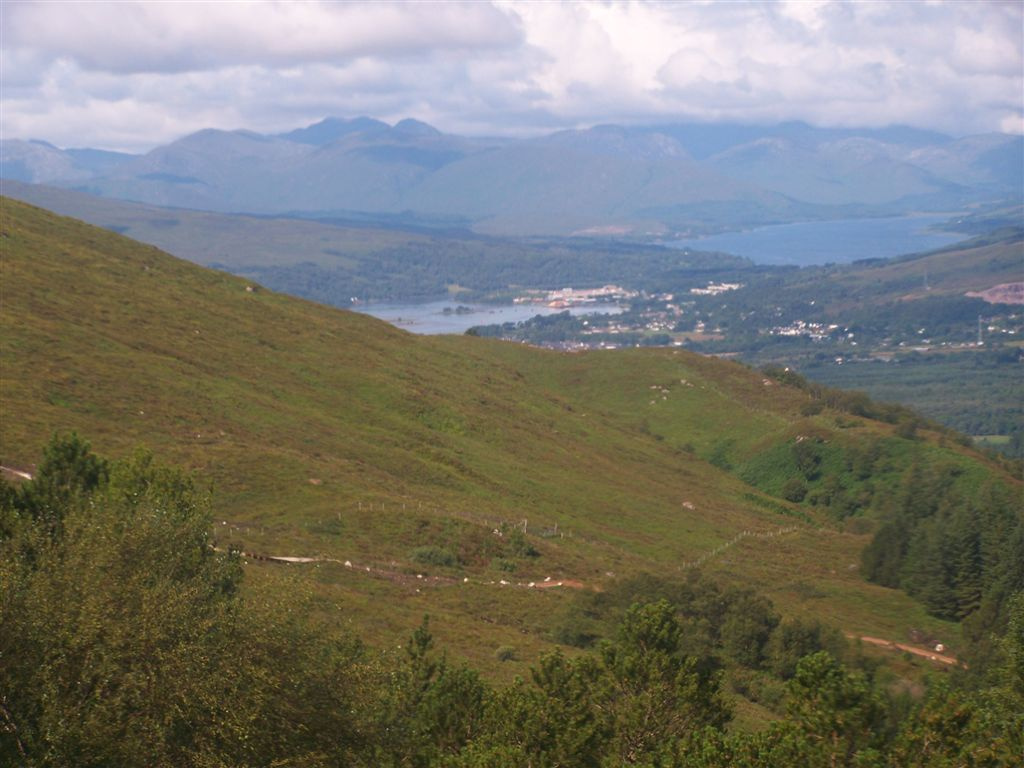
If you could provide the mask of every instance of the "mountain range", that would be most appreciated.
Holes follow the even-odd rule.
[[[61,149],[45,142],[8,139],[0,142],[0,174],[3,178],[68,187],[98,195],[159,205],[225,212],[361,217],[454,225],[494,234],[599,234],[638,235],[706,232],[788,221],[958,209],[981,203],[1020,202],[1024,185],[1024,137],[993,133],[959,138],[905,127],[860,130],[819,128],[800,123],[765,126],[674,124],[629,127],[606,125],[525,139],[475,138],[446,134],[425,123],[408,118],[393,125],[367,117],[351,119],[332,118],[282,134],[206,129],[140,155],[85,149]]]

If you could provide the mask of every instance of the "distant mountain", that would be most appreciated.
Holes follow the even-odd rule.
[[[33,183],[72,182],[83,180],[110,173],[135,156],[127,154],[90,149],[76,149],[62,150],[44,141],[25,141],[15,140],[0,140],[0,177]]]
[[[190,135],[132,160],[109,175],[91,179],[85,187],[86,191],[105,196],[165,205],[224,211],[243,210],[261,212],[267,210],[265,199],[273,194],[272,175],[267,172],[274,167],[286,168],[298,161],[310,148],[304,145],[247,131],[224,131],[208,129]]]
[[[964,188],[903,160],[904,153],[893,145],[867,138],[852,137],[813,144],[784,138],[764,138],[732,148],[710,158],[707,162],[724,175],[743,180],[750,184],[768,187],[797,200],[835,205],[861,204],[874,205],[894,204],[913,196],[955,194]]]
[[[655,132],[670,136],[676,140],[696,159],[703,160],[732,148],[762,139],[776,139],[801,144],[813,144],[856,137],[872,139],[888,144],[917,147],[943,144],[952,141],[951,137],[940,133],[903,126],[895,126],[879,129],[851,129],[817,128],[802,122],[793,121],[777,125],[705,124],[661,124],[632,128],[631,131],[647,133]]]
[[[832,204],[893,204],[903,200],[930,199],[933,206],[943,204],[958,205],[991,195],[1019,198],[1024,184],[1023,137],[992,134],[955,140],[888,142],[876,137],[850,135],[815,137],[776,136],[763,138],[730,148],[708,159],[709,164],[727,175],[771,188],[797,199]]]
[[[126,153],[86,148],[76,149],[66,149],[64,153],[72,158],[78,167],[100,175],[110,174],[123,165],[136,157],[136,155]]]
[[[479,231],[506,234],[561,234],[601,232],[632,235],[714,231],[789,221],[868,215],[896,215],[914,210],[948,210],[979,202],[1020,202],[1024,195],[1024,138],[997,134],[959,138],[900,126],[880,129],[825,129],[794,122],[775,126],[675,124],[628,127],[608,125],[522,140],[469,138],[445,133],[415,118],[392,125],[369,117],[332,118],[279,135],[206,129],[139,156],[84,149],[62,150],[42,142],[4,141],[0,150],[0,174],[9,179],[74,187],[99,195],[160,205],[229,212],[429,218],[464,221]]]
[[[985,134],[967,137],[941,145],[919,147],[906,155],[906,161],[945,179],[958,179],[963,184],[991,190],[996,196],[1005,190],[1016,190],[1019,198],[1020,190],[1024,182],[1024,137],[1001,134]]]
[[[361,117],[349,120],[339,118],[329,117],[315,124],[278,135],[280,139],[316,146],[322,146],[351,133],[370,133],[376,131],[384,131],[389,129],[388,124],[368,117]]]
[[[738,181],[692,159],[679,142],[662,134],[636,134],[613,125],[581,131],[567,131],[516,143],[492,151],[478,153],[435,172],[407,196],[409,208],[435,214],[456,210],[479,222],[481,229],[509,233],[521,225],[534,232],[572,232],[615,223],[630,231],[661,231],[664,227],[662,217],[649,213],[651,208],[668,204],[683,206],[715,202],[738,208],[744,204],[793,213],[789,202],[776,193]]]

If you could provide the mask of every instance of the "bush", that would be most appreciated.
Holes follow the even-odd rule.
[[[732,464],[729,458],[729,454],[732,448],[734,441],[729,439],[719,441],[712,447],[707,460],[714,466],[727,472],[732,469]]]
[[[783,486],[781,493],[783,498],[794,503],[800,503],[806,497],[807,491],[807,487],[803,480],[794,476],[788,480]]]
[[[820,414],[823,410],[823,406],[820,402],[814,401],[806,402],[801,406],[800,411],[801,415],[806,417]]]
[[[525,557],[538,557],[540,553],[527,540],[524,533],[520,529],[515,529],[508,535],[508,546],[512,553],[518,556]]]
[[[917,433],[917,423],[913,420],[907,419],[899,422],[895,431],[896,435],[902,438],[910,440],[916,439]]]
[[[425,565],[431,565],[439,567],[452,567],[458,564],[457,557],[446,548],[431,545],[429,546],[422,546],[415,549],[412,554],[412,560],[417,563]]]
[[[514,560],[503,558],[495,558],[492,562],[492,568],[509,573],[514,573],[517,569],[517,564]]]

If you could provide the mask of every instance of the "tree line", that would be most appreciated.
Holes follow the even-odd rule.
[[[901,588],[923,603],[934,616],[963,622],[979,661],[990,648],[988,638],[1003,629],[1008,619],[1010,602],[1024,589],[1024,519],[1021,512],[1019,488],[987,482],[968,494],[954,486],[959,469],[953,465],[940,463],[931,465],[914,465],[904,478],[900,488],[885,501],[880,526],[862,556],[862,570],[867,578],[885,586]]]

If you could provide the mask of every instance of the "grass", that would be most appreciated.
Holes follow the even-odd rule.
[[[840,316],[847,310],[942,295],[961,296],[969,291],[981,291],[998,284],[1020,281],[1022,242],[1018,234],[993,243],[977,239],[922,255],[910,255],[878,264],[854,265],[834,268],[825,276],[829,283],[827,288],[839,297],[829,308],[831,315]],[[814,295],[813,282],[823,279],[819,271],[811,271],[802,279],[798,278],[793,284],[798,286],[805,282],[810,295]]]
[[[763,590],[785,614],[816,616],[851,632],[902,639],[909,624],[947,635],[951,630],[899,592],[866,584],[855,570],[867,536],[840,533],[829,519],[776,497],[793,439],[812,430],[828,447],[825,462],[838,471],[843,453],[866,439],[893,441],[888,456],[893,477],[918,457],[960,461],[968,479],[1000,471],[966,448],[940,448],[929,434],[914,442],[893,438],[891,426],[863,420],[857,428],[839,429],[835,412],[803,417],[804,393],[772,383],[741,365],[675,350],[629,350],[569,355],[471,337],[416,337],[369,318],[261,290],[247,291],[246,281],[179,261],[149,246],[4,198],[1,212],[0,462],[30,469],[51,432],[75,430],[91,440],[96,451],[115,458],[144,445],[166,462],[190,467],[200,483],[213,486],[218,538],[267,555],[322,555],[357,567],[327,563],[293,566],[249,562],[249,590],[309,590],[314,616],[338,631],[352,630],[382,648],[402,641],[426,612],[442,646],[499,679],[522,673],[545,650],[568,589],[540,590],[486,583],[577,579],[593,590],[640,571],[684,575],[684,565],[747,532],[797,525],[797,531],[773,538],[743,538],[701,567],[718,578]],[[503,526],[523,525],[536,558],[509,549]],[[511,660],[496,662],[498,648],[515,648]],[[515,560],[514,574],[495,568],[501,560]],[[449,579],[423,585],[416,574]],[[717,454],[731,472],[708,463]]]

